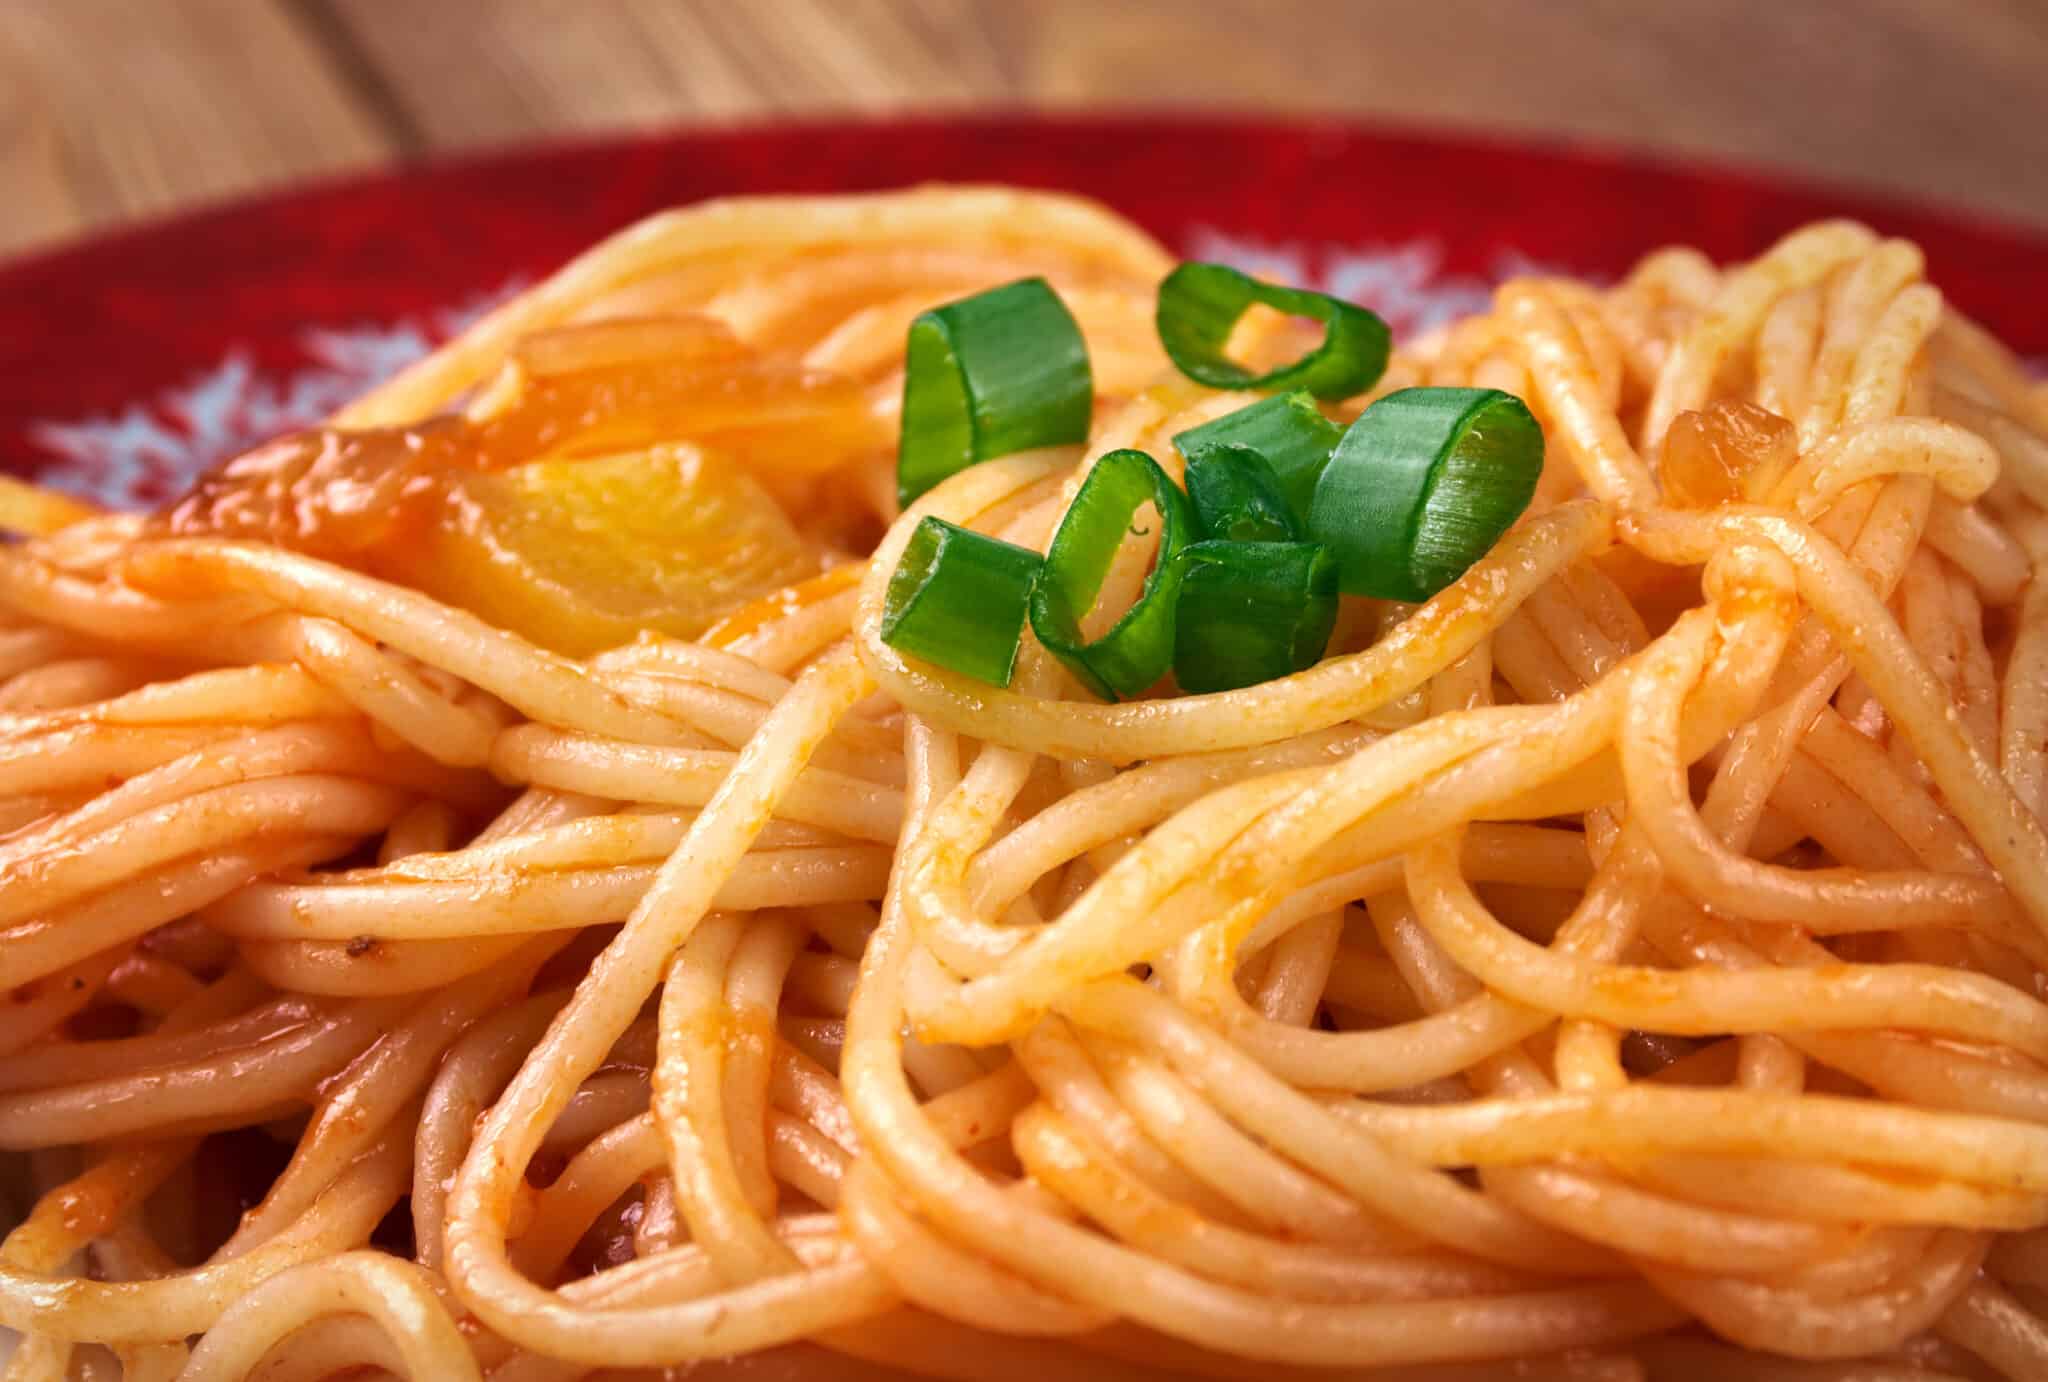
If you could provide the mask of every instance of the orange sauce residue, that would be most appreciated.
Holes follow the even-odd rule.
[[[728,648],[770,624],[830,598],[856,586],[866,571],[865,563],[850,562],[742,605],[713,624],[702,637],[703,643],[716,648]]]
[[[449,472],[480,467],[461,420],[445,417],[407,428],[353,431],[318,429],[282,437],[234,458],[200,478],[186,496],[154,521],[159,529],[175,535],[213,535],[270,542],[325,559],[341,560],[405,541],[437,512]]]
[[[889,424],[876,413],[865,385],[782,354],[755,351],[708,317],[673,317],[601,322],[536,333],[513,351],[521,379],[509,403],[484,417],[442,415],[403,427],[344,431],[324,428],[288,435],[235,458],[201,478],[187,495],[156,521],[160,532],[255,539],[339,562],[404,545],[440,520],[444,500],[461,474],[507,470],[536,460],[584,457],[683,441],[713,446],[760,479],[827,474],[886,445]]]
[[[600,321],[533,333],[515,346],[506,373],[463,414],[449,413],[403,427],[355,430],[317,429],[281,438],[216,468],[153,524],[159,534],[233,537],[271,543],[419,589],[557,651],[583,656],[649,629],[687,639],[740,605],[816,573],[821,535],[790,523],[792,509],[816,516],[849,468],[886,450],[888,420],[878,414],[866,383],[806,366],[792,353],[754,349],[709,317],[677,315]],[[755,625],[838,591],[859,577],[857,565],[814,590],[802,585],[753,617]],[[744,614],[722,626],[736,639],[748,628]],[[858,525],[836,536],[860,547]]]
[[[654,358],[530,378],[511,407],[474,427],[474,442],[487,468],[548,455],[628,449],[683,438],[720,447],[764,473],[821,474],[887,442],[887,427],[869,406],[866,388],[841,376],[750,353],[731,359]]]
[[[1680,508],[1707,509],[1738,500],[1754,488],[1752,476],[1767,484],[1783,473],[1797,454],[1797,433],[1791,422],[1753,403],[1716,400],[1700,410],[1679,413],[1666,435],[1660,471],[1666,498]]]

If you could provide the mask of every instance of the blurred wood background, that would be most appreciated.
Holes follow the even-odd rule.
[[[1037,0],[0,0],[0,254],[298,179],[559,134],[813,114],[1006,107],[1190,108],[1329,113],[1505,133],[1591,139],[1648,151],[1736,159],[2048,225],[2048,0]]]

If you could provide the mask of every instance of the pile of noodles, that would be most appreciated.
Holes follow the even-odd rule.
[[[824,478],[770,473],[847,419],[794,407],[735,450],[806,524],[886,536],[835,574],[743,611],[697,642],[651,637],[578,661],[292,543],[124,517],[74,517],[47,496],[12,494],[17,524],[50,529],[0,555],[0,1140],[34,1190],[0,1252],[0,1323],[24,1335],[5,1377],[582,1379],[692,1363],[691,1377],[1378,1377],[1604,1379],[2048,1378],[2048,593],[2048,393],[1923,280],[1920,252],[1849,223],[1812,226],[1738,267],[1663,250],[1609,291],[1551,279],[1506,284],[1489,312],[1402,347],[1381,387],[1476,383],[1524,395],[1547,431],[1549,465],[1532,511],[1462,580],[1419,608],[1348,600],[1331,653],[1312,670],[1237,692],[1096,703],[1031,643],[1008,691],[907,660],[876,637],[883,586],[912,525],[930,513],[1040,548],[1094,454],[1133,445],[1176,468],[1171,435],[1250,401],[1197,388],[1164,368],[1149,319],[1166,256],[1131,226],[1075,200],[985,189],[715,204],[658,217],[607,242],[335,420],[356,429],[516,405],[519,342],[606,317],[709,316],[799,380],[829,377],[873,436]],[[1084,326],[1099,391],[1090,445],[974,466],[895,515],[891,443],[904,329],[917,310],[1030,273],[1048,276]],[[1739,400],[1785,419],[1747,454],[1699,444]],[[1103,599],[1129,602],[1150,556],[1134,535]],[[686,440],[711,391],[667,402],[666,434]]]

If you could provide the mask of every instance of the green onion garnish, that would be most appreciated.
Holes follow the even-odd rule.
[[[1085,342],[1072,316],[1045,280],[1033,277],[996,288],[920,314],[909,330],[898,461],[898,499],[903,506],[968,465],[1029,449],[1086,441],[1092,412],[1093,382]]]
[[[1186,488],[1201,533],[1208,538],[1250,542],[1291,542],[1302,538],[1301,521],[1297,518],[1270,466],[1257,453],[1237,447],[1216,447],[1205,450],[1186,467]]]
[[[1309,537],[1329,546],[1338,564],[1340,588],[1346,593],[1413,602],[1428,599],[1455,580],[1496,542],[1530,503],[1542,468],[1544,445],[1541,429],[1521,399],[1496,389],[1414,388],[1394,392],[1370,406],[1344,435],[1318,483],[1309,515]]]
[[[1338,607],[1337,565],[1325,547],[1311,543],[1206,541],[1187,546],[1180,554],[1183,573],[1178,595],[1174,671],[1181,688],[1193,692],[1226,691],[1265,682],[1310,667],[1321,657],[1333,629]]]
[[[903,651],[997,686],[1007,686],[1012,678],[1031,590],[1043,563],[1038,553],[932,517],[925,517],[914,531],[886,590],[880,634],[883,641]]]
[[[1030,602],[1030,619],[1035,636],[1088,688],[1103,699],[1137,695],[1166,673],[1173,656],[1175,595],[1181,572],[1175,555],[1193,539],[1194,516],[1185,495],[1148,454],[1128,448],[1106,454],[1091,468],[1053,537]],[[1138,509],[1149,500],[1163,521],[1157,557],[1137,599],[1106,633],[1089,643],[1083,635],[1079,621],[1093,606],[1115,555]]]
[[[1386,369],[1391,337],[1384,320],[1362,307],[1319,293],[1261,282],[1223,264],[1182,263],[1161,283],[1156,308],[1157,331],[1168,355],[1184,375],[1216,389],[1304,389],[1320,399],[1350,398],[1370,387]],[[1321,345],[1293,363],[1258,376],[1230,360],[1225,351],[1237,320],[1255,303],[1322,322],[1326,331]]]
[[[1298,519],[1306,521],[1316,484],[1344,430],[1324,416],[1305,390],[1267,398],[1175,436],[1173,441],[1192,469],[1202,457],[1217,450],[1245,450],[1265,460]]]

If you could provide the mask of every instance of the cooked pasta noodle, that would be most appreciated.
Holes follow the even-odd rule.
[[[1502,286],[1490,311],[1398,348],[1380,385],[1489,385],[1526,397],[1550,451],[1530,513],[1457,582],[1419,607],[1348,597],[1321,663],[1244,690],[1095,702],[1033,641],[1007,689],[908,656],[880,636],[886,582],[927,515],[1041,550],[1095,458],[1131,446],[1178,466],[1170,438],[1246,403],[1169,370],[1151,324],[1165,253],[1104,209],[1052,194],[937,188],[888,196],[722,202],[661,215],[607,241],[312,433],[228,466],[164,516],[104,516],[14,485],[0,594],[0,1139],[34,1196],[0,1248],[0,1323],[21,1334],[7,1378],[478,1378],[522,1382],[693,1369],[692,1376],[1297,1377],[1590,1379],[2048,1377],[2048,613],[2048,392],[1926,283],[1918,249],[1845,222],[1807,227],[1745,265],[1662,250],[1611,289],[1533,278]],[[896,512],[893,441],[907,325],[923,309],[1023,275],[1045,275],[1080,321],[1098,394],[1090,440],[975,464]],[[557,502],[634,524],[582,467],[650,455],[747,537],[629,532],[628,552],[696,558],[674,625],[611,604],[619,579],[518,526]],[[1242,322],[1233,349],[1286,359],[1306,328],[1275,313]],[[504,596],[453,542],[482,524],[523,584]],[[1101,598],[1129,604],[1158,539],[1133,529]]]

